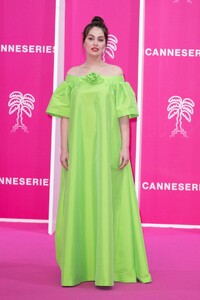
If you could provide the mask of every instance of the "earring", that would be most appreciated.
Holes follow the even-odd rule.
[[[102,58],[105,63],[106,48],[103,49]]]

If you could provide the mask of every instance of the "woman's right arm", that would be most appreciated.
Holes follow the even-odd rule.
[[[68,145],[68,134],[69,118],[61,117],[61,128],[60,126],[61,132],[61,148],[60,161],[63,167],[67,170],[68,170],[68,162],[69,158]]]

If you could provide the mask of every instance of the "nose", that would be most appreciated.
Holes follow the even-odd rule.
[[[95,38],[93,44],[96,45],[98,45],[98,40],[95,40]]]

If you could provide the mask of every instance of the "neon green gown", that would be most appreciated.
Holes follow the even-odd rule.
[[[138,282],[147,283],[152,281],[148,266],[143,235],[130,162],[123,169],[119,171],[119,156],[121,148],[121,136],[118,118],[127,115],[131,118],[137,117],[138,113],[134,93],[129,83],[125,81],[123,75],[113,76],[102,76],[96,73],[90,73],[84,76],[67,75],[65,80],[58,87],[53,94],[47,110],[48,114],[58,117],[69,117],[68,142],[69,158],[68,171],[62,168],[60,192],[55,238],[56,244],[56,258],[61,270],[61,286],[73,286],[85,281],[94,281],[96,286],[113,286],[115,281],[124,282]]]

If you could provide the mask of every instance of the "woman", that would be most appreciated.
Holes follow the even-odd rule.
[[[108,39],[108,31],[102,18],[94,17],[91,23],[86,26],[83,32],[83,43],[86,53],[86,60],[84,64],[71,68],[68,72],[65,80],[58,87],[54,93],[46,112],[57,117],[61,117],[61,151],[60,160],[62,165],[61,186],[56,228],[56,257],[61,270],[61,286],[73,286],[85,281],[95,281],[95,286],[113,286],[115,281],[126,282],[134,282],[139,281],[143,283],[151,282],[151,277],[149,273],[140,219],[129,158],[129,118],[135,118],[138,114],[134,94],[128,82],[124,81],[123,72],[119,67],[105,63],[102,58]]]

